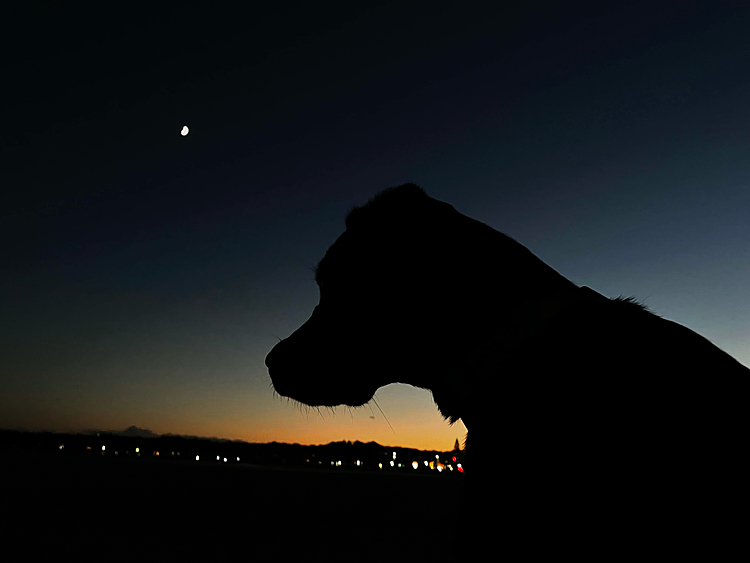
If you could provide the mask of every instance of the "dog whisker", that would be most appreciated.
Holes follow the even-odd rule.
[[[397,434],[388,420],[386,416],[381,408],[377,402],[377,401],[374,396],[373,396],[372,400],[380,411],[384,418],[395,435],[397,436]]]

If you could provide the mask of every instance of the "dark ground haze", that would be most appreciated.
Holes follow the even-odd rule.
[[[68,555],[85,560],[147,559],[156,556],[194,560],[198,558],[251,560],[262,555],[282,562],[294,556],[316,561],[328,557],[346,557],[344,549],[356,560],[386,560],[411,555],[437,553],[450,546],[460,524],[457,501],[462,480],[431,475],[419,476],[324,470],[316,471],[265,468],[242,464],[230,465],[117,458],[38,452],[13,457],[6,452],[0,457],[3,467],[3,514],[10,519],[5,528],[12,546],[20,544],[23,550],[35,556],[60,557]]]

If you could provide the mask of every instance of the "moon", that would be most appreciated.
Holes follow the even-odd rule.
[[[186,136],[189,132],[189,128],[185,125],[185,127],[184,125],[181,131],[181,135],[183,136]]]

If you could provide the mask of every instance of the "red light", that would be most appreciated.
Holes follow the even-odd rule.
[[[453,462],[456,462],[457,461],[456,456],[453,456],[452,458]]]

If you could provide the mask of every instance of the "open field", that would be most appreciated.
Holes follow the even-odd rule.
[[[22,455],[1,456],[4,475],[3,512],[11,523],[9,538],[37,555],[72,553],[87,559],[135,558],[150,555],[196,558],[251,557],[277,553],[282,561],[293,555],[316,559],[324,553],[340,555],[352,549],[361,554],[354,560],[375,560],[380,549],[387,560],[387,555],[424,553],[449,547],[456,534],[460,490],[464,479],[449,476],[324,470],[312,471],[270,468],[241,464],[230,465],[135,458],[121,458],[27,452]]]

